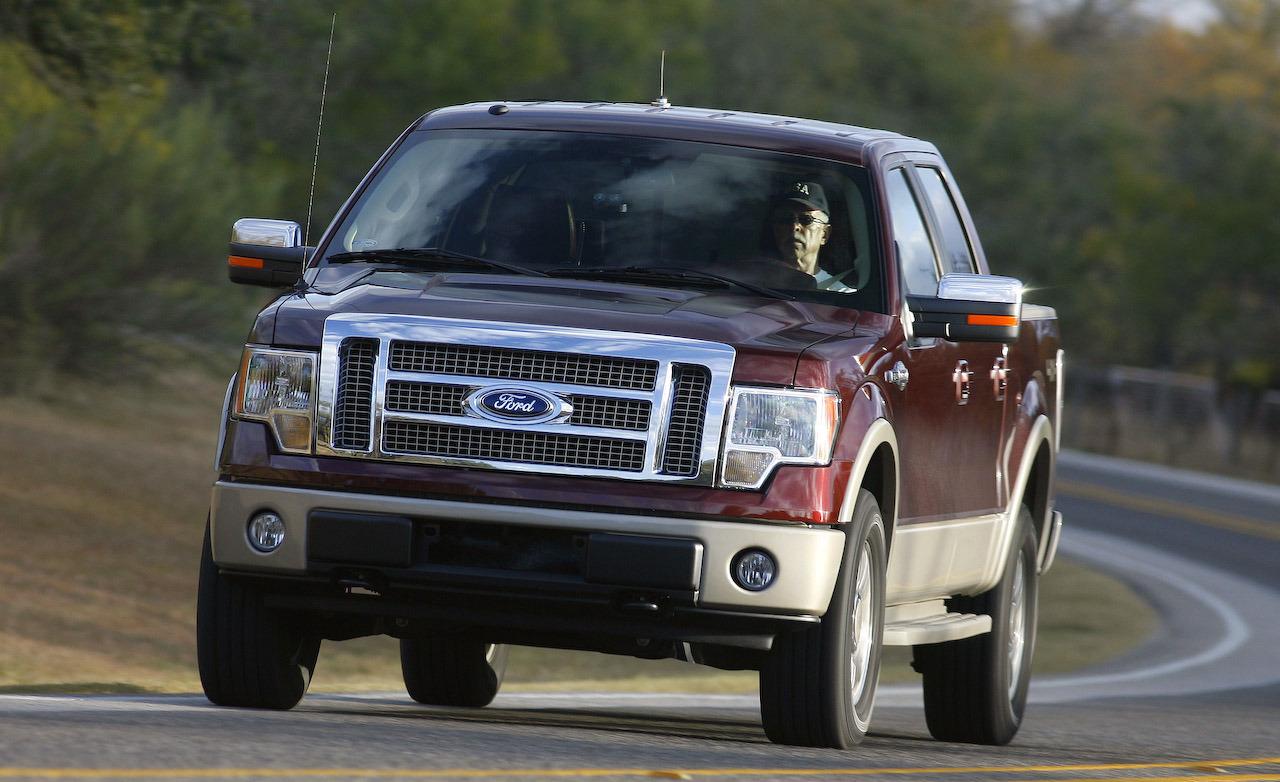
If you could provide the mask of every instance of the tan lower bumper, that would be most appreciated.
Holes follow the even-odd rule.
[[[313,509],[402,515],[424,520],[448,520],[697,539],[703,544],[703,558],[697,603],[700,607],[821,616],[827,609],[842,558],[845,535],[840,530],[751,522],[715,521],[412,498],[219,482],[213,486],[211,513],[213,559],[223,567],[267,573],[300,574],[306,571],[307,519]],[[730,575],[731,559],[745,548],[762,548],[778,561],[776,581],[766,590],[754,593],[737,587]],[[259,553],[249,545],[246,532],[248,518],[267,509],[282,516],[288,533],[282,547],[269,554]]]

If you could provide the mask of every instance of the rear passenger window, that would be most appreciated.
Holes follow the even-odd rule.
[[[894,239],[897,245],[904,285],[909,295],[935,296],[937,291],[938,274],[935,256],[922,214],[909,186],[904,169],[895,169],[889,173],[887,181],[887,192]]]
[[[935,214],[941,234],[940,238],[944,256],[942,265],[945,273],[952,272],[972,273],[976,272],[971,251],[958,211],[939,170],[934,168],[917,167],[917,171],[923,186],[925,194]]]

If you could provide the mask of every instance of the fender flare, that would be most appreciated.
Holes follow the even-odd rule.
[[[886,445],[890,448],[894,462],[893,477],[893,498],[891,512],[885,513],[886,541],[891,543],[897,522],[900,491],[900,479],[898,442],[892,425],[884,418],[877,418],[871,422],[863,436],[859,449],[853,464],[837,518],[837,524],[846,524],[852,519],[858,491],[861,487],[872,458],[879,448]]]
[[[213,468],[215,473],[220,471],[221,455],[223,451],[226,439],[228,424],[230,419],[233,394],[238,377],[238,373],[231,376],[225,393],[218,438],[213,460]]]
[[[998,548],[978,592],[983,592],[995,586],[998,582],[1013,543],[1019,509],[1026,494],[1036,454],[1042,445],[1049,444],[1049,469],[1051,479],[1056,469],[1056,455],[1054,428],[1046,414],[1040,413],[1031,425],[1022,454],[1016,479],[1011,485],[1010,498],[1003,514],[998,535]],[[1041,534],[1038,541],[1038,561],[1043,560],[1048,534]],[[1047,531],[1047,524],[1037,528]]]

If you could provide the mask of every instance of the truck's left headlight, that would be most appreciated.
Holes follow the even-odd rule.
[[[314,394],[317,353],[284,350],[247,346],[243,354],[235,396],[234,414],[240,418],[266,422],[272,430],[281,449],[293,453],[311,453],[315,401]]]
[[[737,488],[759,488],[778,464],[824,465],[830,462],[839,416],[839,398],[832,392],[824,390],[778,389],[734,387],[721,467],[720,485]]]

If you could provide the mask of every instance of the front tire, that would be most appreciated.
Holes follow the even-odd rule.
[[[1011,742],[1019,729],[1026,705],[1037,624],[1038,575],[1036,538],[1031,513],[1024,505],[1020,510],[1015,542],[1000,583],[980,596],[955,598],[948,602],[949,611],[991,615],[991,633],[944,643],[914,647],[915,666],[923,675],[926,721],[931,734],[938,740],[1000,746]]]
[[[430,705],[479,708],[491,703],[501,686],[507,662],[508,646],[501,644],[490,644],[457,635],[441,635],[424,638],[401,639],[400,644],[402,674],[407,693],[417,702]]]
[[[884,524],[875,496],[860,489],[852,521],[845,527],[846,543],[840,571],[827,612],[815,628],[778,636],[760,672],[761,717],[766,734],[774,743],[846,749],[859,745],[869,727],[878,681],[882,647],[887,554]]]
[[[197,610],[197,658],[202,687],[207,698],[215,705],[285,710],[299,703],[309,686],[318,657],[320,638],[306,636],[289,616],[265,607],[262,593],[250,584],[221,574],[212,559],[210,533],[206,525],[200,570]]]

